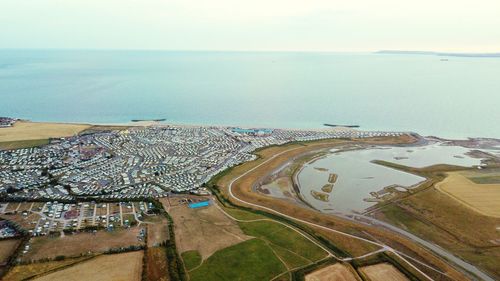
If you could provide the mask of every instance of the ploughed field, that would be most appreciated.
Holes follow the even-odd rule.
[[[351,270],[347,266],[337,263],[317,270],[313,272],[306,275],[305,277],[305,281],[359,281],[356,273]]]
[[[372,281],[409,281],[409,279],[392,265],[387,263],[382,263],[380,264],[372,265],[360,268],[359,271],[362,274],[368,277]]]
[[[119,254],[107,255],[103,255],[80,263],[67,268],[50,273],[34,280],[43,281],[78,281],[82,280],[105,281],[111,280],[132,281],[141,281],[143,255],[143,251],[135,251]]]

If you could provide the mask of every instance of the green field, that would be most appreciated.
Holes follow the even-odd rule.
[[[202,261],[202,258],[199,252],[195,250],[191,251],[187,251],[181,254],[185,266],[188,271],[193,269],[200,265]]]
[[[254,222],[250,222],[238,223],[245,234],[262,239],[274,246],[280,247],[290,253],[298,255],[311,263],[326,257],[327,253],[316,245],[295,231],[281,224],[270,221],[258,221]],[[288,258],[288,256],[293,257],[293,255],[285,255],[284,259]]]
[[[286,271],[286,268],[274,254],[270,247],[262,239],[252,239],[221,250],[215,253],[206,260],[201,266],[190,273],[190,281],[234,281],[238,280],[253,281],[271,280],[274,277]]]

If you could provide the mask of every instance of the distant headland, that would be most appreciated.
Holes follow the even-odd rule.
[[[500,53],[456,53],[442,52],[420,51],[413,51],[393,50],[381,50],[374,53],[379,54],[388,54],[411,55],[428,55],[439,56],[460,57],[468,57],[491,58],[500,58]]]

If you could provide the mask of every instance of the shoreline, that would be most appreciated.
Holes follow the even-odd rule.
[[[128,127],[143,127],[156,126],[160,127],[173,126],[189,128],[200,127],[204,127],[208,128],[212,127],[219,128],[241,128],[264,129],[300,131],[329,132],[333,131],[346,132],[351,132],[355,131],[364,132],[398,132],[413,135],[417,135],[421,137],[421,139],[428,141],[435,141],[448,142],[452,144],[468,147],[465,143],[485,142],[490,141],[498,142],[500,146],[500,136],[496,137],[485,137],[477,136],[459,137],[455,138],[432,135],[421,134],[417,132],[404,130],[403,131],[393,130],[372,130],[368,128],[337,127],[319,126],[315,128],[283,127],[246,125],[216,124],[192,123],[187,122],[161,121],[150,120],[121,122],[93,122],[49,121],[35,121],[27,119],[18,119],[12,126],[4,127],[0,127],[0,142],[2,142],[1,137],[2,128],[3,129],[15,128],[15,124],[19,122],[33,124],[58,125],[64,125],[87,126],[90,128],[94,126],[105,126]]]

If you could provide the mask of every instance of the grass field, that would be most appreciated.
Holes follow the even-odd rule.
[[[75,124],[53,123],[30,122],[26,121],[18,121],[11,127],[0,129],[0,142],[26,141],[29,140],[41,140],[50,138],[54,138],[72,136],[90,127],[90,125],[84,124]]]
[[[102,255],[87,261],[82,262],[70,267],[62,269],[33,280],[42,281],[77,281],[81,280],[104,281],[112,280],[127,281],[141,281],[143,252],[141,251],[136,251],[119,254],[109,255]]]
[[[369,265],[371,266],[362,267],[358,269],[360,273],[368,277],[370,281],[409,281],[409,279],[392,265],[387,263],[381,263],[383,264]]]
[[[181,254],[185,266],[188,271],[193,269],[200,265],[202,261],[202,258],[198,251],[188,251]]]
[[[289,258],[294,259],[290,262],[298,266],[300,266],[312,263],[326,257],[328,253],[323,250],[309,240],[299,234],[295,231],[278,223],[270,221],[257,221],[253,222],[239,222],[240,227],[247,235],[259,238],[265,241],[273,246],[282,250],[282,255],[278,253],[279,256],[288,263]],[[297,260],[303,260],[298,265]]]
[[[357,274],[353,273],[347,266],[338,263],[319,269],[305,276],[305,281],[358,281],[361,280],[357,278]],[[389,281],[388,279],[384,281]]]
[[[80,257],[72,259],[67,259],[60,261],[53,261],[47,262],[35,263],[24,265],[18,265],[12,268],[3,279],[5,281],[10,281],[23,280],[35,277],[35,276],[44,274],[70,265],[75,264],[93,257]]]
[[[466,206],[484,215],[500,218],[500,184],[479,184],[474,182],[460,173],[456,172],[452,172],[440,183],[436,184],[436,188],[442,192],[450,196]],[[476,177],[480,179],[484,177]]]
[[[21,240],[17,239],[7,239],[5,240],[0,240],[0,265],[2,265],[9,260],[10,256],[14,253],[18,246]]]
[[[193,281],[257,281],[270,280],[274,277],[286,271],[285,267],[263,240],[257,239],[252,239],[229,247],[215,253],[206,260],[201,266],[190,273],[190,280]]]
[[[103,252],[111,248],[126,247],[132,245],[140,245],[142,242],[137,241],[137,236],[141,228],[137,227],[134,227],[129,229],[117,230],[111,232],[103,231],[99,231],[96,233],[80,233],[63,237],[51,237],[47,236],[41,237],[36,237],[32,238],[31,247],[30,251],[21,258],[26,261],[33,260],[37,260],[45,258],[53,258],[60,255],[63,255],[67,257],[77,256],[83,253],[91,252],[96,253]]]
[[[208,258],[212,254],[219,250],[249,239],[241,230],[235,222],[227,217],[217,208],[213,205],[206,207],[195,209],[189,208],[185,205],[170,207],[169,212],[173,219],[176,242],[180,253],[193,250],[198,251],[204,259]]]

